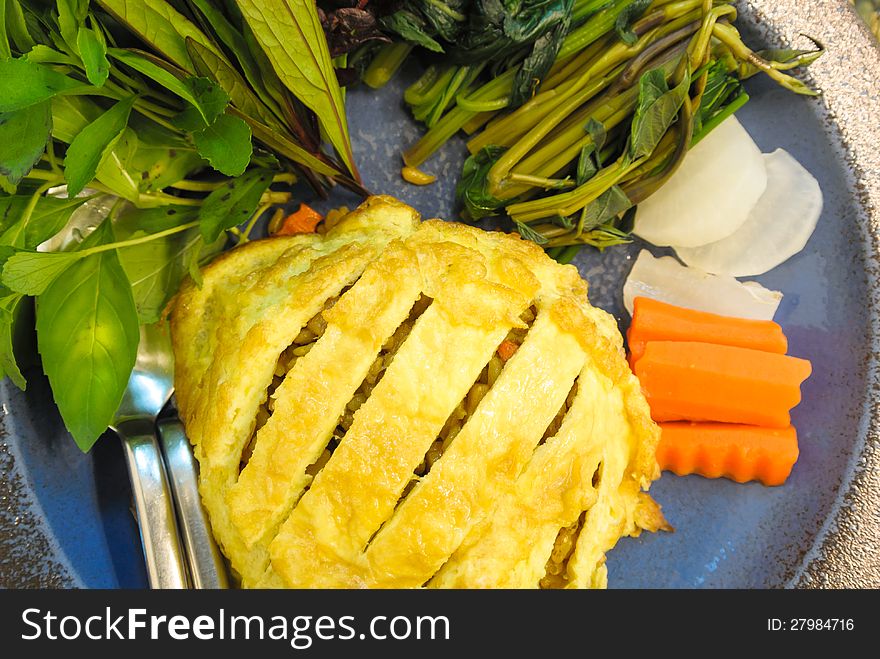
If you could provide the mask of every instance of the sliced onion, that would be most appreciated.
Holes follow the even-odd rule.
[[[822,192],[816,179],[786,151],[778,149],[773,153],[764,155],[768,181],[766,190],[750,213],[747,221],[729,236],[719,241],[698,247],[675,247],[680,260],[709,272],[737,276],[749,276],[762,274],[777,266],[803,249],[814,231],[823,207]]]
[[[771,321],[783,297],[780,292],[767,289],[756,282],[740,282],[729,276],[712,275],[696,268],[681,265],[676,259],[670,256],[656,258],[646,250],[641,250],[623,288],[624,302],[627,311],[632,314],[634,297],[648,297],[679,306],[728,316]]]
[[[764,161],[760,150],[735,117],[731,116],[718,126],[686,155],[680,167],[660,189],[638,205],[633,233],[654,245],[692,247],[718,241],[736,231],[746,220],[749,212],[764,192],[767,182]]]

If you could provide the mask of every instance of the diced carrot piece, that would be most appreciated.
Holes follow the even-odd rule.
[[[306,204],[302,203],[297,211],[287,216],[284,220],[276,235],[295,235],[300,234],[313,233],[320,222],[323,218],[323,216]]]
[[[787,340],[780,326],[774,322],[731,317],[679,307],[646,297],[635,297],[633,316],[628,335],[628,343],[634,362],[639,360],[646,341],[690,341],[742,347],[774,353],[785,354],[787,350]]]
[[[512,357],[519,347],[518,344],[508,340],[504,340],[498,347],[497,351],[502,360],[506,362]]]
[[[731,422],[783,428],[790,424],[790,410],[800,402],[800,384],[811,374],[811,364],[808,360],[751,349],[697,342],[649,341],[645,347],[644,354],[635,364],[635,373],[640,381],[655,421],[671,421],[682,420]]]
[[[657,450],[657,459],[661,469],[668,470],[680,475],[698,474],[708,478],[726,477],[737,482],[756,480],[768,486],[782,485],[788,477],[799,455],[797,437],[795,427],[773,428],[736,424],[675,422],[661,424],[661,437]]]

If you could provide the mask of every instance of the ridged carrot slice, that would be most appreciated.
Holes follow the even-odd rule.
[[[797,437],[795,427],[771,428],[736,424],[673,422],[661,424],[661,438],[657,450],[657,459],[661,469],[668,470],[680,475],[697,474],[710,478],[726,477],[737,482],[756,480],[770,486],[784,484],[799,456]]]
[[[700,342],[749,348],[784,355],[787,350],[787,340],[780,326],[776,322],[731,317],[679,307],[646,297],[635,297],[633,317],[627,336],[633,363],[640,358],[646,342],[659,340]]]
[[[299,209],[289,215],[285,218],[281,227],[276,235],[280,236],[313,233],[323,218],[321,214],[303,202]]]
[[[801,401],[800,384],[812,373],[809,360],[751,349],[698,342],[650,341],[645,346],[644,354],[635,364],[635,372],[641,383],[655,421],[716,421],[784,428],[790,424],[790,410]]]

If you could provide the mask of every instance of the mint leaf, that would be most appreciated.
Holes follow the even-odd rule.
[[[108,78],[110,65],[107,57],[106,44],[100,40],[94,31],[82,26],[78,32],[76,41],[86,72],[88,80],[97,87],[102,87]]]
[[[212,125],[193,134],[193,139],[200,155],[206,159],[214,169],[228,176],[240,176],[248,166],[253,150],[251,138],[251,130],[243,120],[235,116],[224,114],[217,118]]]
[[[43,155],[50,136],[52,121],[50,100],[45,100],[30,107],[6,113],[0,114],[0,144],[2,148],[0,158],[0,174],[6,176],[12,184],[16,184],[30,171]]]
[[[126,127],[135,96],[131,96],[117,103],[103,114],[89,124],[74,138],[69,147],[64,162],[65,176],[68,186],[68,197],[74,197],[80,193],[94,177],[101,162],[113,149]]]
[[[0,113],[13,112],[43,102],[59,93],[82,85],[83,84],[58,72],[47,66],[21,58],[15,59],[0,60]]]
[[[267,170],[251,170],[236,179],[232,179],[211,193],[203,202],[199,214],[201,233],[206,243],[213,243],[226,230],[247,221],[257,209],[260,199],[271,183],[273,175]]]
[[[120,403],[135,361],[139,338],[138,319],[130,285],[114,249],[83,257],[69,265],[63,276],[55,279],[37,300],[36,324],[39,352],[57,404],[64,422],[80,449],[86,452],[109,426]],[[110,233],[109,223],[105,222],[96,232]]]

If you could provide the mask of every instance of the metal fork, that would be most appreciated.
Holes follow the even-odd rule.
[[[151,588],[224,588],[228,586],[224,562],[210,532],[197,490],[196,467],[188,441],[179,422],[175,420],[163,420],[158,423],[159,437],[164,447],[164,457],[157,434],[157,417],[173,393],[173,360],[167,328],[156,324],[142,327],[136,362],[122,401],[111,427],[121,438],[130,478],[150,584]]]

